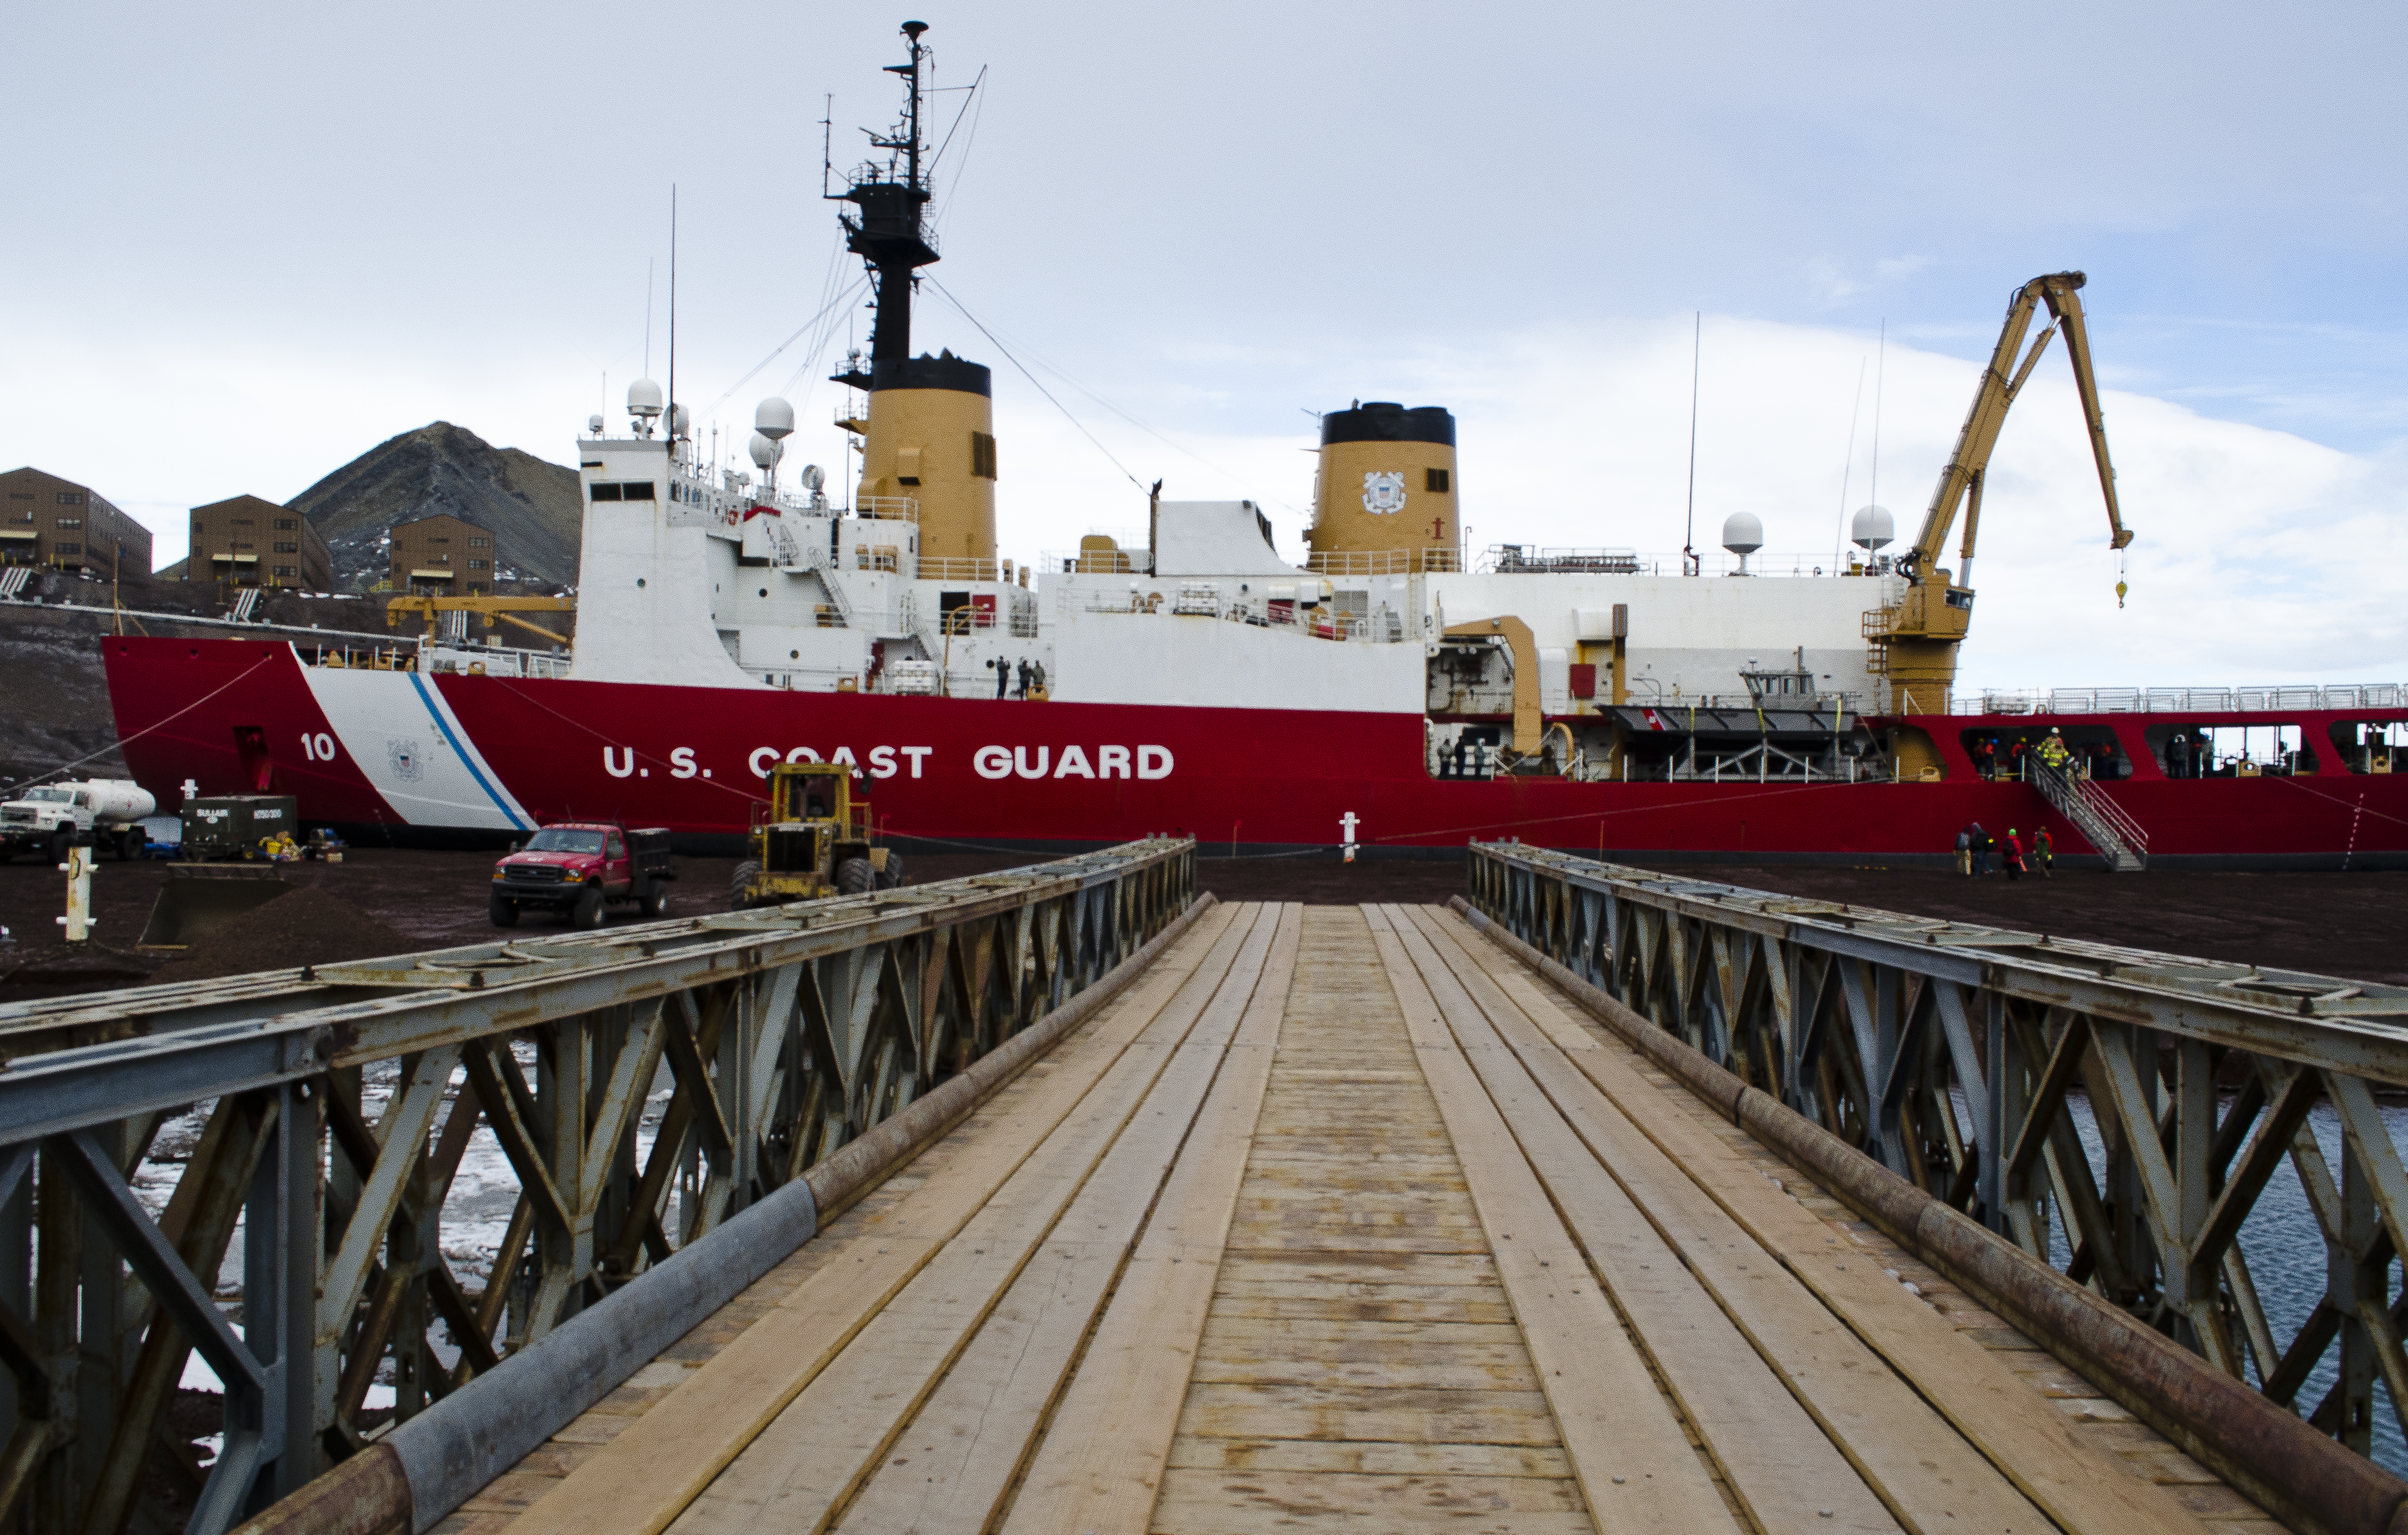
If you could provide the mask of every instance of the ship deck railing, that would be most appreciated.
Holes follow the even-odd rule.
[[[2044,689],[1994,689],[1950,699],[1951,715],[1989,716],[2137,713],[2172,714],[2209,714],[2408,709],[2408,685],[2358,683],[2328,685],[2277,684],[2224,688],[2088,688]]]
[[[1324,576],[1354,576],[1460,573],[1464,569],[1460,553],[1452,547],[1434,547],[1386,550],[1336,550],[1312,553],[1302,566],[1309,573]]]
[[[433,647],[426,650],[423,666],[427,672],[530,678],[565,679],[571,675],[572,657],[566,653],[557,654],[496,647],[472,650]]]
[[[1499,544],[1486,547],[1474,562],[1473,574],[1521,575],[1586,574],[1678,577],[1688,557],[1678,551],[1655,552],[1615,547],[1545,547],[1530,545]],[[1887,574],[1859,561],[1849,562],[1824,553],[1754,553],[1744,558],[1726,551],[1698,551],[1694,557],[1698,576],[1813,577]]]
[[[1150,587],[1123,593],[1092,593],[1083,610],[1089,613],[1137,616],[1198,617],[1295,632],[1317,639],[1366,643],[1398,643],[1420,637],[1419,627],[1406,623],[1403,615],[1383,604],[1367,611],[1336,608],[1325,603],[1304,607],[1295,598],[1223,599],[1217,581],[1180,582],[1173,592]]]
[[[917,578],[924,580],[955,580],[991,582],[1000,579],[999,564],[996,560],[922,556],[916,561]]]

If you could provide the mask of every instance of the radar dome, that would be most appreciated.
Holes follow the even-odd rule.
[[[750,457],[756,466],[766,472],[773,467],[782,456],[782,445],[764,433],[757,431],[752,434],[749,445]]]
[[[1864,506],[1854,514],[1851,531],[1851,541],[1869,550],[1875,550],[1894,540],[1895,523],[1889,510],[1876,505]]]
[[[690,429],[691,416],[688,407],[683,405],[677,405],[671,408],[670,431],[673,437],[682,437],[688,434]]]
[[[792,433],[795,426],[795,413],[791,403],[781,397],[771,397],[762,401],[756,407],[755,427],[760,433],[774,440],[781,440]]]
[[[1722,542],[1724,547],[1731,552],[1744,556],[1761,548],[1764,544],[1761,519],[1750,512],[1738,512],[1727,519],[1723,528]]]
[[[606,424],[604,417],[599,414],[590,415],[587,423],[589,433],[597,436],[603,433]]]
[[[661,386],[653,380],[642,378],[630,385],[627,396],[627,408],[630,414],[648,420],[661,414],[664,404],[664,393]]]
[[[814,464],[805,465],[801,473],[801,482],[806,490],[813,492],[819,491],[824,484],[824,473],[821,466]]]

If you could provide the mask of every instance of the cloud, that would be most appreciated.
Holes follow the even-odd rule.
[[[1979,604],[1959,673],[1963,689],[2395,680],[2408,632],[2408,534],[2398,450],[2356,456],[2277,431],[2214,419],[2167,400],[2111,390],[2103,401],[2123,518],[2137,538],[2122,560],[2114,553],[2081,408],[2062,355],[2054,348],[2017,402],[1991,459],[1974,569]],[[1286,358],[1282,391],[1337,404],[1358,395],[1448,405],[1457,414],[1463,514],[1474,544],[1629,547],[1676,569],[1688,500],[1690,320],[1516,332],[1480,347],[1330,364]],[[1911,542],[1971,401],[1979,362],[1890,343],[1875,419],[1873,347],[1856,332],[1707,316],[1703,330],[1695,513],[1696,545],[1715,551],[1724,517],[1750,510],[1766,523],[1765,569],[1834,567],[1847,513],[1878,496]],[[1269,505],[1290,552],[1310,496],[1312,422],[1299,415],[1294,433],[1169,433],[1234,475],[1211,476],[1109,420],[1089,421],[1142,478],[1168,472],[1173,495],[1248,495]],[[1003,419],[1021,445],[1001,513],[1008,537],[1039,529],[1055,548],[1078,519],[1043,485],[1078,483],[1110,498],[1112,471],[1054,415],[1051,425],[998,388]],[[1279,374],[1235,351],[1202,370],[1261,381]],[[1945,564],[1958,565],[1962,521],[1945,543]],[[1184,388],[1209,390],[1218,378],[1188,377]]]
[[[1254,499],[1273,519],[1283,553],[1297,554],[1311,498],[1316,410],[1368,397],[1449,405],[1458,417],[1460,488],[1472,543],[1632,548],[1673,565],[1687,532],[1691,319],[1529,328],[1378,355],[1284,336],[1269,347],[1173,333],[1098,364],[1062,354],[1084,383],[1151,433],[1039,365],[1047,386],[1126,467],[1125,475],[1005,361],[995,357],[1004,553],[1022,559],[1073,548],[1085,532],[1142,526],[1145,485],[1161,476],[1173,499]],[[2014,409],[1992,460],[1975,570],[1979,601],[1960,675],[1964,689],[2396,680],[2408,625],[2408,518],[2402,518],[2404,446],[2357,455],[2143,394],[2111,390],[2104,401],[2125,519],[2138,537],[2123,561],[2110,552],[2096,472],[2063,356],[2054,348]],[[20,313],[7,328],[39,366],[0,372],[0,411],[22,446],[5,456],[86,481],[153,527],[161,563],[180,554],[185,508],[245,490],[284,499],[374,444],[437,418],[562,462],[601,385],[584,354],[538,349],[461,359],[295,348],[269,339],[137,347]],[[1832,567],[1847,512],[1878,496],[1911,540],[1970,400],[1986,336],[1952,357],[1891,339],[1876,377],[1873,342],[1858,331],[1707,316],[1703,325],[1694,538],[1713,551],[1724,517],[1745,509],[1766,523],[1766,569]],[[839,484],[845,461],[820,386],[789,458],[824,462]],[[759,355],[681,362],[691,398],[711,399]],[[749,424],[751,387],[722,414]]]

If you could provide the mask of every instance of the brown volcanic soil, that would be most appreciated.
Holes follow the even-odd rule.
[[[1756,867],[1691,864],[1664,870],[1698,878],[1813,898],[2178,954],[2408,986],[2408,873],[2344,874],[2304,873],[2150,872],[2121,875],[2059,869],[2053,878],[1962,877],[1946,869],[1790,865]]]
[[[1963,879],[1944,871],[1811,865],[1687,866],[1668,872],[1764,889],[2143,947],[2408,985],[2408,874],[2059,873],[2054,880]],[[94,875],[95,941],[73,953],[59,936],[64,876],[25,857],[0,867],[0,921],[13,940],[0,945],[0,1002],[487,942],[496,936],[484,913],[493,853],[353,848],[340,865],[285,865],[280,874],[301,893],[280,897],[179,955],[135,947],[171,863],[101,861]],[[1460,860],[1380,860],[1348,865],[1330,858],[1199,858],[1198,887],[1229,901],[1441,903],[1464,889]],[[691,917],[724,910],[734,858],[681,858],[669,912]],[[1019,866],[1031,860],[1008,855],[913,855],[908,859],[913,884]],[[518,931],[546,931],[546,917],[530,913]],[[612,924],[637,920],[631,908],[612,908]]]

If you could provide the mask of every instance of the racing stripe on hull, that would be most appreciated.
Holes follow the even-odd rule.
[[[522,831],[533,824],[519,803],[482,757],[439,691],[415,672],[304,668],[310,691],[348,755],[398,818],[410,825]]]

